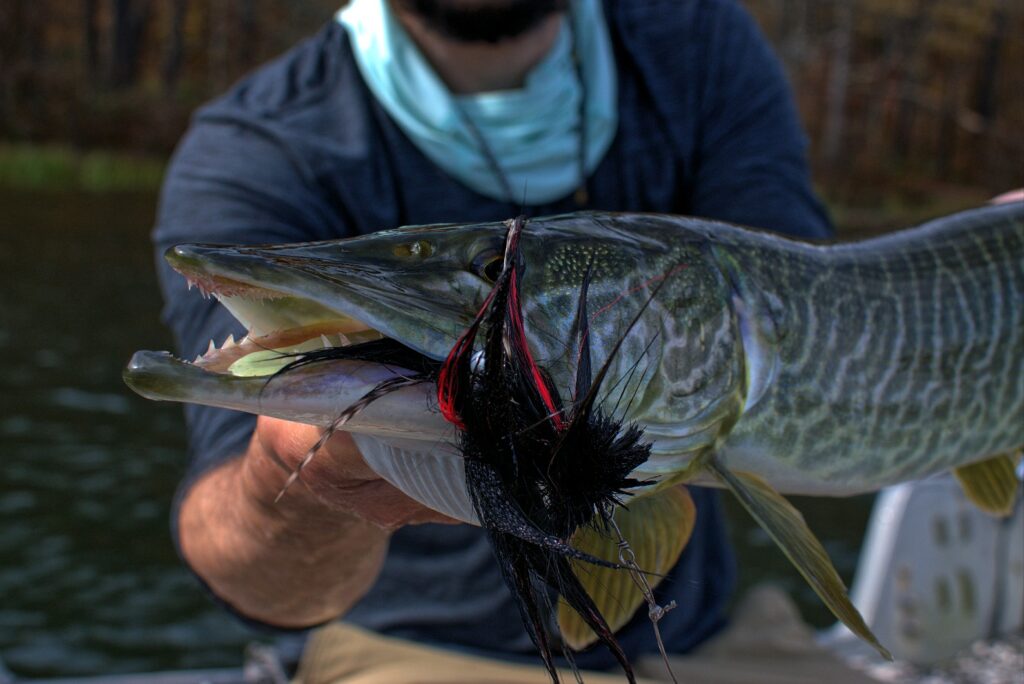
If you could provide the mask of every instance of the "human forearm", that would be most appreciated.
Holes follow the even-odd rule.
[[[302,483],[296,483],[278,503],[273,502],[288,476],[286,470],[272,458],[276,442],[292,442],[283,449],[297,451],[302,438],[290,433],[305,433],[298,425],[293,431],[274,430],[268,441],[265,429],[257,431],[245,455],[212,470],[192,487],[182,504],[179,520],[180,544],[186,560],[216,594],[245,616],[275,625],[297,627],[319,623],[342,614],[372,586],[387,550],[388,531],[324,501]],[[355,481],[351,487],[358,490],[361,484]]]
[[[319,437],[319,428],[260,416],[254,435],[244,455],[214,469],[194,484],[182,503],[178,528],[183,556],[214,592],[242,614],[269,624],[292,627],[316,624],[343,614],[372,586],[380,570],[388,544],[389,531],[406,524],[449,521],[445,517],[418,504],[380,478],[365,463],[348,434],[339,433],[332,437],[281,499],[274,503],[288,476]]]

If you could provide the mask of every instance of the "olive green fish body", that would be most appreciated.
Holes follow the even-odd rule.
[[[750,240],[738,238],[716,248],[726,271],[737,281],[744,300],[736,314],[757,330],[745,355],[755,359],[761,389],[717,449],[724,463],[734,469],[759,473],[784,493],[851,494],[946,470],[1024,446],[1024,213],[1020,204],[960,214],[908,231],[856,244],[814,247],[773,238]]]
[[[884,237],[853,244],[815,245],[707,220],[663,215],[585,213],[530,220],[522,235],[522,306],[531,350],[563,395],[571,395],[578,359],[574,351],[583,282],[594,363],[603,364],[621,338],[600,403],[603,410],[639,424],[653,443],[652,457],[637,475],[708,482],[707,472],[689,467],[694,460],[712,453],[730,468],[757,474],[783,492],[845,495],[939,472],[1024,445],[1024,202],[969,211]],[[212,351],[192,365],[161,354],[141,352],[124,373],[129,383],[147,397],[205,403],[328,425],[339,412],[339,401],[355,401],[370,387],[341,364],[307,368],[267,381],[287,360],[272,349],[300,350],[384,335],[434,359],[442,360],[479,310],[489,290],[488,267],[501,257],[504,224],[411,227],[341,241],[270,247],[180,247],[168,254],[173,264],[201,287],[212,290],[253,332],[243,340]],[[395,435],[430,448],[453,435],[430,400],[431,389],[422,387],[386,396],[345,425],[348,430],[369,435]],[[307,343],[306,337],[280,329],[317,332]]]

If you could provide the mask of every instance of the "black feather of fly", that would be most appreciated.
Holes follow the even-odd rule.
[[[343,347],[332,347],[284,355],[296,358],[277,371],[274,376],[312,364],[332,360],[352,360],[365,361],[405,369],[411,372],[406,377],[415,377],[424,381],[435,379],[441,366],[440,362],[430,358],[390,338],[382,338]]]
[[[551,605],[544,587],[551,588],[579,614],[619,662],[630,682],[636,681],[632,669],[612,631],[572,569],[570,559],[625,569],[574,549],[568,540],[582,525],[595,525],[607,531],[614,506],[622,504],[628,489],[645,485],[628,474],[648,459],[651,445],[642,441],[642,431],[635,425],[626,426],[596,406],[597,393],[624,338],[619,340],[596,376],[592,378],[587,298],[591,269],[584,276],[576,315],[577,363],[573,400],[566,405],[548,375],[534,362],[526,339],[518,289],[526,268],[518,247],[525,219],[510,221],[502,272],[473,323],[462,335],[443,364],[387,338],[363,344],[305,352],[278,372],[283,373],[309,364],[334,359],[364,360],[409,369],[407,377],[390,379],[370,392],[358,408],[404,385],[437,380],[440,410],[459,430],[460,447],[465,459],[467,490],[528,632],[554,682],[559,682],[547,620]],[[359,409],[352,407],[329,428],[321,443]],[[483,366],[474,366],[474,349],[483,351]]]
[[[629,681],[635,681],[632,669],[614,634],[573,571],[569,558],[616,566],[580,553],[567,542],[581,525],[606,526],[615,506],[622,503],[628,489],[643,485],[628,474],[650,457],[650,445],[641,442],[642,432],[635,426],[626,427],[594,406],[598,391],[618,346],[592,381],[586,301],[591,269],[583,281],[577,314],[578,358],[574,401],[566,405],[548,376],[533,360],[525,335],[518,291],[525,269],[518,247],[524,221],[518,218],[510,224],[503,270],[473,325],[465,332],[442,367],[438,381],[441,412],[460,429],[460,446],[466,460],[467,489],[483,526],[487,529],[501,571],[518,604],[524,622],[554,682],[559,682],[552,653],[552,641],[540,608],[548,600],[542,586],[553,588],[586,622],[621,665]],[[482,329],[483,368],[473,366],[473,350]]]

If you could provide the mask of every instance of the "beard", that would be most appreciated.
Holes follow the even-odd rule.
[[[521,36],[536,27],[553,14],[568,10],[569,0],[501,0],[485,3],[469,0],[392,0],[393,4],[416,15],[431,29],[449,39],[469,43],[496,43]]]

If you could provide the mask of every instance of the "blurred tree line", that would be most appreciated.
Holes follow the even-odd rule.
[[[883,188],[931,181],[973,185],[994,192],[1024,185],[1024,2],[1013,0],[743,0],[759,21],[786,65],[812,144],[816,176],[835,197],[863,188]]]
[[[0,0],[0,139],[11,141],[57,141],[83,148],[101,147],[167,154],[182,133],[192,110],[260,63],[280,53],[330,19],[339,6],[339,0]]]
[[[817,176],[833,193],[852,188],[883,187],[912,179],[977,186],[994,191],[1024,184],[1024,3],[1019,0],[744,0],[786,63],[812,142]],[[186,125],[191,110],[255,66],[282,51],[329,20],[342,0],[1,0],[0,5],[0,140],[62,142],[82,148],[109,147],[164,154],[171,149]]]

